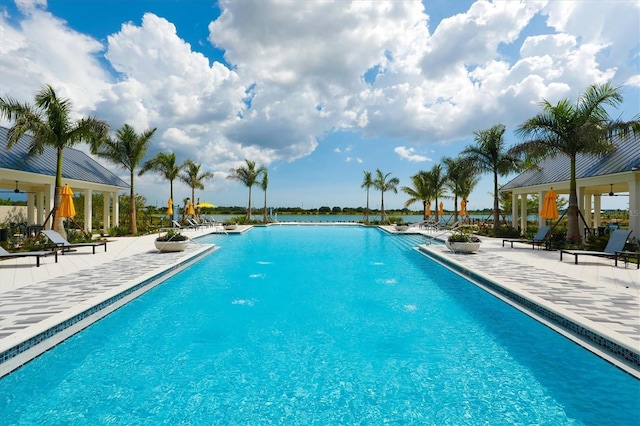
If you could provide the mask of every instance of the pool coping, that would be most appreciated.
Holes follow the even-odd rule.
[[[613,330],[607,330],[603,332],[597,324],[590,320],[546,301],[527,292],[507,286],[478,271],[472,270],[454,259],[447,258],[436,251],[429,249],[429,244],[422,244],[414,248],[420,253],[433,260],[491,294],[576,343],[582,347],[640,380],[640,353],[635,347],[635,342]]]
[[[44,320],[24,331],[5,338],[2,343],[9,346],[0,352],[0,378],[7,375],[94,323],[165,281],[220,248],[215,245],[204,245],[189,253],[186,257],[143,275],[134,277],[129,281],[109,291],[96,295],[73,307],[65,310]]]

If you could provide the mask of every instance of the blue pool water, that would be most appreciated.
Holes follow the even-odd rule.
[[[244,235],[207,237],[223,248],[6,377],[0,380],[0,424],[251,424],[531,424],[585,424],[636,425],[640,423],[640,382],[491,296],[412,249],[416,237],[388,235],[377,230],[354,227],[301,227],[256,228]]]

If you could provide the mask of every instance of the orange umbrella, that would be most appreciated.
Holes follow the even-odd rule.
[[[431,214],[431,203],[429,202],[427,202],[426,207],[426,215],[428,218]]]
[[[552,188],[546,193],[540,213],[540,217],[547,219],[554,219],[558,218],[558,212],[556,200],[557,198],[557,194]]]
[[[441,216],[445,215],[444,214],[443,202],[440,202],[439,207],[439,215]]]
[[[466,208],[467,203],[463,198],[460,205],[461,205],[460,212],[459,214],[462,216],[466,216],[467,215]]]
[[[70,218],[74,217],[76,213],[74,203],[72,197],[73,193],[71,189],[67,184],[61,189],[61,199],[60,204],[58,208],[58,213],[60,217]]]
[[[171,198],[168,201],[167,215],[172,216],[173,214],[173,202]]]
[[[194,206],[192,201],[189,201],[187,213],[189,215],[195,215],[195,213]]]

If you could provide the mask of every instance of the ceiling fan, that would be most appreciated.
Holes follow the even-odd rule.
[[[8,191],[10,190],[0,190],[0,193],[8,193],[23,194],[34,193],[36,192],[22,191],[18,188],[18,182],[20,181],[15,181],[16,185],[14,190]]]
[[[610,196],[629,196],[629,194],[618,194],[614,193],[612,188],[613,186],[613,184],[610,184],[610,192],[607,194]]]

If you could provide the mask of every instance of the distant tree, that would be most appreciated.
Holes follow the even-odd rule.
[[[364,222],[365,224],[369,223],[369,211],[370,213],[369,204],[369,192],[370,188],[374,186],[374,183],[372,177],[372,173],[369,171],[364,171],[363,181],[360,187],[366,189],[366,207],[364,213]]]
[[[469,146],[462,151],[461,155],[466,157],[467,161],[471,161],[478,170],[492,173],[494,185],[494,203],[493,212],[494,216],[493,225],[493,236],[498,235],[500,209],[499,208],[498,181],[498,176],[504,176],[512,172],[519,170],[520,162],[517,156],[507,153],[504,137],[506,126],[499,124],[487,129],[474,132],[476,144]]]
[[[195,204],[195,189],[205,190],[204,181],[212,179],[215,175],[210,172],[201,172],[201,164],[196,163],[189,159],[187,159],[181,167],[182,173],[179,173],[178,178],[185,183],[191,188],[191,199]]]
[[[108,138],[99,150],[95,154],[99,157],[104,158],[129,172],[130,178],[129,213],[129,230],[131,234],[137,234],[137,204],[135,200],[134,179],[134,172],[145,156],[149,147],[151,137],[155,134],[156,128],[147,130],[138,135],[133,127],[128,124],[124,124],[116,133],[116,139]]]
[[[246,216],[247,221],[251,221],[251,201],[252,187],[258,183],[261,175],[266,172],[266,168],[263,166],[256,167],[256,162],[245,159],[246,166],[242,166],[230,169],[230,173],[227,177],[227,179],[241,181],[249,190],[249,198]]]
[[[435,208],[434,206],[436,220],[438,223],[440,219],[439,208],[439,200],[447,198],[446,191],[447,175],[443,172],[441,164],[435,164],[432,169],[428,171],[427,177],[429,181],[429,185],[433,192],[433,196],[435,200]]]
[[[399,179],[396,177],[390,177],[391,173],[384,174],[380,169],[376,169],[376,176],[373,182],[375,188],[381,191],[381,222],[384,223],[387,221],[384,205],[384,193],[390,191],[397,194],[397,187],[399,184]]]
[[[153,171],[161,175],[170,182],[170,199],[175,201],[173,191],[173,181],[178,177],[181,170],[181,166],[178,166],[176,162],[176,157],[174,153],[169,154],[162,152],[158,152],[154,157],[144,163],[138,174],[140,176],[149,171]]]
[[[63,158],[63,150],[67,147],[72,147],[81,142],[89,143],[91,151],[95,152],[106,139],[108,135],[108,125],[104,121],[93,118],[83,118],[76,121],[72,121],[72,102],[68,99],[58,98],[52,86],[46,85],[35,94],[35,106],[20,103],[15,99],[8,97],[0,97],[0,115],[15,122],[8,132],[7,149],[11,149],[25,133],[30,132],[33,137],[28,154],[30,156],[42,155],[45,146],[50,146],[56,149],[57,159],[55,183],[55,190],[52,225],[54,229],[66,236],[62,220],[58,212],[61,199]]]
[[[263,216],[263,220],[266,224],[268,221],[267,200],[267,192],[269,181],[268,175],[268,171],[265,167],[260,185],[260,186],[264,193],[264,199]]]
[[[599,85],[591,85],[579,97],[575,106],[567,99],[560,100],[555,106],[545,100],[541,104],[542,112],[522,123],[515,132],[519,135],[530,140],[515,145],[510,151],[511,155],[526,155],[529,164],[547,156],[564,155],[570,159],[570,184],[567,239],[576,243],[581,243],[581,235],[578,217],[578,208],[576,174],[576,159],[579,154],[602,156],[610,152],[615,148],[612,142],[613,136],[640,132],[640,115],[636,115],[633,120],[627,122],[611,119],[607,107],[617,107],[622,103],[623,99],[620,87],[615,87],[610,82]]]
[[[334,206],[332,209],[332,213],[337,214],[342,213],[342,208],[338,206]]]

